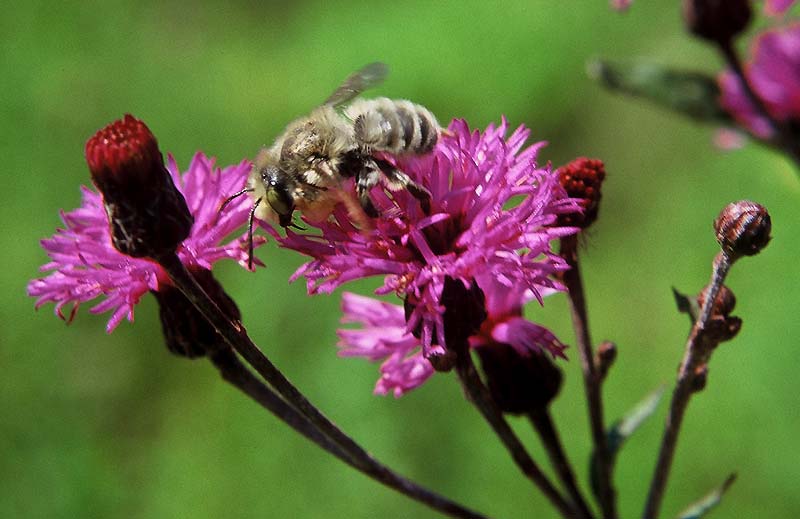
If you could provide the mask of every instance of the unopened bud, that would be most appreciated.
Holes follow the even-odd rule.
[[[683,15],[685,23],[690,32],[701,38],[716,42],[729,43],[733,37],[742,32],[748,25],[752,16],[752,12],[750,4],[751,0],[683,0]]]
[[[615,343],[608,341],[604,341],[597,349],[594,360],[599,379],[604,380],[608,372],[608,371],[616,359],[617,355],[617,349]]]
[[[750,256],[758,253],[770,242],[771,222],[770,215],[764,207],[754,202],[745,200],[728,204],[722,211],[714,222],[717,240],[723,250],[732,260],[742,256]]]
[[[712,315],[718,315],[727,317],[733,310],[736,304],[736,299],[732,290],[725,285],[721,285],[719,290],[712,311]],[[708,285],[697,297],[697,305],[702,308],[705,303],[707,293],[710,287]]]
[[[691,389],[694,393],[702,390],[706,387],[707,383],[708,375],[708,367],[707,363],[703,363],[696,368],[693,374],[691,385]]]
[[[193,218],[181,193],[177,190],[171,177],[165,166],[156,139],[143,122],[128,114],[121,120],[115,121],[99,131],[87,141],[85,152],[93,183],[102,194],[105,208],[109,218],[112,243],[118,251],[133,257],[156,257],[162,254],[174,252],[178,245],[189,236],[193,222]]]
[[[167,347],[174,354],[190,358],[201,357],[212,351],[220,349],[224,343],[222,338],[191,302],[175,286],[167,285],[153,292],[159,304],[159,310],[162,329]],[[208,269],[194,268],[191,272],[196,281],[229,319],[238,321],[241,317],[238,307]]]
[[[572,213],[559,215],[558,224],[564,226],[576,226],[585,228],[592,224],[597,218],[601,196],[601,187],[606,175],[603,162],[598,159],[592,159],[581,157],[558,169],[559,180],[569,197],[581,199],[581,205],[584,209],[583,213]]]
[[[476,347],[491,395],[498,406],[504,413],[521,414],[544,408],[557,396],[561,387],[562,373],[545,354],[534,352],[524,356],[509,344],[493,343]]]

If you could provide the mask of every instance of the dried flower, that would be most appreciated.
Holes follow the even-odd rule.
[[[482,275],[487,275],[507,288],[520,287],[541,301],[542,293],[561,287],[551,276],[568,268],[563,259],[551,252],[550,240],[577,233],[577,228],[555,226],[558,215],[581,210],[577,200],[567,198],[552,168],[536,166],[536,154],[545,143],[535,144],[520,152],[530,131],[521,126],[506,139],[507,123],[487,128],[485,132],[471,131],[463,120],[455,120],[429,156],[408,158],[384,157],[431,192],[431,215],[424,214],[417,199],[403,190],[389,194],[380,189],[372,190],[372,198],[380,214],[372,229],[359,229],[340,205],[328,222],[305,222],[320,230],[322,235],[297,234],[289,228],[279,244],[315,258],[295,272],[292,279],[305,276],[309,293],[330,292],[348,281],[374,275],[386,275],[378,294],[397,293],[410,309],[405,329],[420,337],[425,358],[444,355],[446,351],[442,294],[447,279],[458,281],[467,289]],[[478,279],[478,289],[486,290]]]
[[[341,329],[337,332],[339,336],[340,355],[347,357],[364,357],[371,361],[383,361],[380,370],[381,376],[375,387],[375,394],[386,394],[391,391],[397,397],[419,386],[434,374],[435,370],[424,354],[420,340],[407,330],[404,310],[401,306],[346,292],[342,298],[343,323],[359,323],[364,326],[359,329]],[[546,353],[564,358],[565,346],[547,328],[522,318],[522,308],[525,302],[536,299],[532,292],[518,287],[506,287],[492,280],[492,276],[481,276],[476,282],[484,288],[487,315],[478,331],[468,338],[469,345],[478,351],[495,347],[512,348],[514,352],[497,352],[506,357],[514,356],[526,359],[532,355],[542,356]],[[530,380],[526,387],[548,387],[547,396],[538,391],[528,392],[525,397],[539,402],[551,399],[557,391],[560,381],[560,373],[545,380]],[[532,362],[549,373],[556,368],[546,359],[537,359]],[[556,290],[545,290],[541,295],[548,295]],[[545,362],[550,369],[541,367]]]
[[[66,228],[57,230],[54,236],[41,242],[52,261],[42,266],[41,271],[51,271],[47,277],[32,280],[28,286],[28,294],[37,298],[36,308],[53,301],[56,314],[68,322],[73,319],[81,303],[102,297],[102,301],[90,309],[91,314],[113,310],[106,328],[109,333],[125,318],[132,322],[134,307],[147,291],[159,291],[170,282],[164,270],[151,260],[132,258],[117,251],[112,245],[108,219],[101,196],[92,190],[82,187],[83,200],[81,208],[60,214]],[[194,220],[190,235],[177,249],[178,257],[189,268],[211,269],[213,262],[230,257],[246,268],[248,259],[247,236],[243,235],[221,244],[225,238],[242,226],[247,220],[251,204],[247,199],[241,198],[231,203],[220,213],[219,208],[224,198],[239,190],[246,180],[251,166],[246,162],[220,169],[214,167],[214,160],[198,152],[193,158],[187,170],[182,176],[173,158],[169,157],[166,168],[172,180],[183,195]],[[70,305],[66,317],[62,309]],[[264,244],[261,237],[256,245]]]
[[[745,67],[745,73],[748,81],[765,106],[770,115],[779,122],[800,121],[800,23],[786,27],[768,30],[757,37],[751,49],[752,59]],[[720,75],[719,82],[722,93],[720,103],[741,124],[762,139],[772,138],[774,131],[769,121],[760,115],[749,100],[741,83],[734,73],[728,69]]]

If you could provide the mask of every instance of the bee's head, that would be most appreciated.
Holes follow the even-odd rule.
[[[261,170],[261,177],[266,193],[265,197],[267,202],[272,209],[278,216],[280,225],[286,227],[292,225],[292,214],[295,208],[295,204],[291,195],[291,177],[275,166],[267,166]]]

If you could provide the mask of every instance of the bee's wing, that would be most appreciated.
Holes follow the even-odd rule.
[[[323,104],[338,107],[347,103],[364,91],[381,83],[388,74],[389,69],[386,64],[380,62],[376,62],[367,65],[349,76]]]

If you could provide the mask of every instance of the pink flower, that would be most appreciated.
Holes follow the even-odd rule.
[[[108,220],[101,195],[91,189],[82,186],[83,200],[81,208],[60,215],[66,228],[57,230],[54,236],[40,242],[52,261],[41,267],[40,271],[51,272],[46,277],[32,280],[28,286],[28,294],[37,298],[36,309],[49,302],[55,303],[55,314],[68,322],[73,319],[81,303],[100,297],[101,301],[90,309],[91,314],[112,310],[106,329],[110,333],[124,318],[133,321],[134,307],[147,291],[158,291],[170,281],[162,268],[150,260],[128,257],[112,247]],[[190,235],[176,251],[186,266],[211,269],[213,262],[230,257],[246,268],[248,259],[247,234],[223,243],[225,238],[246,223],[251,205],[245,196],[233,201],[220,214],[219,209],[225,199],[244,185],[251,167],[247,161],[222,169],[214,168],[214,160],[198,152],[183,175],[171,155],[166,166],[174,182],[185,198],[194,220]],[[72,305],[66,317],[63,307]],[[262,245],[265,240],[261,237],[255,245]]]
[[[628,10],[633,2],[633,0],[610,0],[610,4],[611,8],[617,11],[622,12]]]
[[[787,11],[791,7],[795,0],[765,0],[764,13],[770,16],[776,16],[781,15]]]
[[[359,323],[364,326],[359,329],[341,329],[337,332],[339,336],[340,355],[347,357],[362,357],[374,362],[383,360],[374,393],[384,395],[391,391],[396,398],[422,384],[435,373],[432,364],[424,357],[420,341],[407,331],[404,310],[401,306],[346,292],[342,298],[343,323]],[[530,291],[506,287],[498,283],[490,276],[479,276],[478,282],[485,294],[487,317],[478,332],[469,338],[469,345],[474,348],[491,347],[497,344],[508,344],[523,356],[548,352],[555,356],[565,357],[563,352],[566,347],[549,330],[522,317],[522,305],[535,296]]]
[[[790,26],[767,31],[758,36],[752,49],[752,59],[745,67],[747,77],[754,90],[764,103],[771,116],[779,121],[796,120],[800,119],[800,24],[795,24]],[[757,113],[747,97],[739,80],[731,71],[726,71],[720,75],[719,81],[722,92],[721,105],[732,114],[736,120],[760,138],[767,139],[772,137],[773,131],[768,121]]]
[[[384,395],[392,391],[395,397],[400,397],[406,392],[424,383],[434,372],[432,365],[422,354],[419,340],[406,331],[406,323],[403,307],[356,294],[345,292],[342,299],[343,323],[361,323],[365,327],[361,329],[340,329],[337,333],[340,339],[340,355],[344,357],[364,357],[373,362],[383,360],[380,370],[380,377],[375,387],[374,393]]]
[[[313,260],[300,267],[292,279],[305,276],[309,293],[330,292],[348,281],[375,275],[385,275],[383,286],[375,290],[377,294],[395,293],[404,300],[409,309],[405,328],[420,335],[424,357],[445,354],[444,306],[441,302],[445,281],[452,278],[469,288],[476,279],[490,279],[509,290],[521,288],[540,301],[544,293],[561,287],[551,276],[567,268],[566,263],[550,249],[552,239],[576,233],[577,228],[556,226],[558,214],[581,211],[577,200],[567,198],[551,166],[538,167],[536,157],[544,142],[522,149],[530,131],[521,126],[508,137],[505,119],[499,127],[489,126],[483,133],[470,130],[463,120],[454,120],[429,156],[399,159],[385,157],[431,192],[431,215],[426,215],[415,198],[405,191],[392,192],[391,197],[381,189],[372,190],[372,198],[381,216],[371,229],[358,229],[342,207],[337,208],[332,219],[319,223],[306,222],[322,231],[320,235],[300,235],[287,228],[286,238],[277,238],[281,245],[311,256]]]

